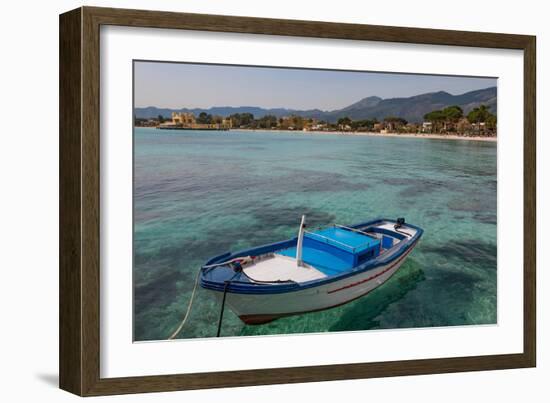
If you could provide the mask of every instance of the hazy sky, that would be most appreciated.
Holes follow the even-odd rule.
[[[204,65],[179,63],[135,62],[135,107],[153,106],[168,108],[208,108],[214,106],[255,106],[267,108],[281,107],[295,109],[313,109],[330,110],[342,108],[368,96],[376,95],[383,98],[406,97],[428,92],[445,91],[455,95],[473,90],[496,86],[497,79],[491,78],[475,78],[467,77],[335,71],[233,66],[227,65]]]

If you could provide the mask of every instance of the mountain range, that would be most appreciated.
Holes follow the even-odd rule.
[[[238,107],[222,106],[207,108],[182,108],[178,109],[158,108],[154,106],[135,108],[134,113],[137,118],[153,118],[161,115],[167,118],[171,116],[172,112],[192,112],[197,116],[202,112],[225,117],[235,113],[252,113],[256,119],[266,115],[274,115],[279,118],[284,116],[297,115],[306,118],[312,118],[334,122],[343,117],[348,117],[354,120],[375,118],[381,120],[389,116],[394,116],[403,118],[410,122],[421,122],[425,114],[431,111],[444,108],[453,105],[458,105],[467,113],[474,108],[482,104],[487,105],[492,112],[496,114],[497,104],[497,87],[491,87],[468,92],[458,95],[453,95],[444,91],[426,93],[409,97],[391,98],[383,99],[376,96],[370,96],[362,99],[346,107],[337,110],[325,111],[319,109],[301,110],[282,108],[265,108],[253,106],[242,106]]]

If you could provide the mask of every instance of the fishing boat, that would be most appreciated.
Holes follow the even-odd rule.
[[[396,220],[378,219],[350,226],[338,225],[310,232],[306,230],[305,216],[303,215],[297,237],[290,239],[233,253],[229,252],[210,259],[200,270],[200,283],[202,287],[215,293],[222,301],[221,319],[225,303],[245,324],[263,324],[281,317],[323,310],[345,304],[363,296],[384,283],[398,270],[417,243],[423,232],[422,228],[406,223],[402,217]]]

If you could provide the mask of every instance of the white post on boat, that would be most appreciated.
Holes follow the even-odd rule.
[[[306,216],[302,214],[302,217],[298,236],[297,243],[296,259],[298,268],[303,266],[302,256],[303,240],[306,223]]]

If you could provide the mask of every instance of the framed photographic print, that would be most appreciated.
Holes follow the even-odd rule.
[[[60,15],[60,387],[81,396],[530,367],[535,365],[535,37],[517,35],[83,7]]]

